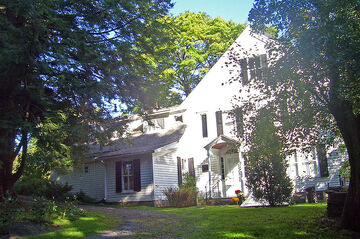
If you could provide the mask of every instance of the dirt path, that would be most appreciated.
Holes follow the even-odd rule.
[[[160,238],[164,239],[167,238],[184,238],[180,235],[181,231],[178,227],[180,219],[177,215],[170,215],[162,213],[150,211],[136,210],[127,209],[119,208],[113,208],[90,206],[81,206],[86,210],[102,212],[110,215],[119,217],[125,222],[119,227],[111,230],[100,234],[89,237],[87,237],[92,239],[111,238]]]

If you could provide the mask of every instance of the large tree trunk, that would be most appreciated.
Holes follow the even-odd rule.
[[[6,193],[10,192],[12,188],[15,183],[21,176],[24,170],[26,160],[27,156],[27,145],[28,137],[27,132],[23,131],[21,140],[15,149],[15,140],[16,134],[12,132],[7,131],[3,129],[0,133],[1,137],[0,148],[0,198],[0,202]],[[18,154],[22,147],[22,152],[20,161],[20,165],[15,173],[13,173],[14,169],[14,161],[18,155]]]
[[[334,97],[330,109],[335,118],[340,131],[343,137],[348,153],[351,173],[350,176],[350,184],[347,195],[345,205],[343,209],[342,218],[342,225],[344,228],[356,231],[360,231],[360,117],[354,114],[351,102],[346,101],[339,98],[341,97]]]

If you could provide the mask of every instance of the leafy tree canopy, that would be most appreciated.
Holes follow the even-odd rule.
[[[244,30],[245,26],[241,24],[237,24],[231,21],[226,21],[218,17],[214,19],[203,13],[196,13],[186,12],[177,16],[164,16],[151,23],[148,27],[151,29],[161,29],[161,34],[158,34],[155,42],[151,38],[144,39],[139,46],[139,52],[144,50],[142,43],[150,41],[154,43],[151,54],[146,53],[142,55],[145,63],[148,67],[146,72],[152,72],[154,76],[152,83],[144,92],[144,97],[150,99],[146,102],[157,102],[159,107],[165,107],[181,103],[183,96],[187,96],[234,41],[240,34]],[[154,97],[152,93],[154,89],[159,91],[158,97]]]
[[[0,122],[0,196],[9,190],[22,173],[27,155],[27,145],[30,138],[38,138],[39,146],[52,149],[58,148],[59,156],[72,155],[64,158],[76,158],[76,148],[80,148],[90,142],[104,142],[111,137],[113,131],[121,132],[121,125],[113,123],[110,113],[112,109],[111,101],[115,99],[129,104],[136,98],[140,81],[132,79],[130,70],[133,63],[131,59],[135,43],[140,36],[145,25],[161,15],[165,14],[171,5],[170,0],[140,0],[135,2],[127,0],[80,0],[0,0],[0,107],[1,111]],[[13,173],[13,163],[20,150],[22,150],[21,162],[17,172]]]
[[[286,138],[288,145],[296,146],[302,142],[317,142],[321,138],[322,143],[332,135],[341,135],[347,149],[351,171],[350,184],[342,218],[343,226],[355,230],[359,230],[360,218],[360,106],[359,98],[360,86],[359,56],[360,48],[360,20],[359,16],[360,2],[356,0],[286,0],[281,1],[273,0],[257,0],[248,18],[254,30],[263,31],[271,25],[279,31],[276,41],[269,41],[268,46],[269,68],[257,77],[250,79],[250,84],[267,96],[274,108],[277,116],[277,120],[283,128],[282,136]]]

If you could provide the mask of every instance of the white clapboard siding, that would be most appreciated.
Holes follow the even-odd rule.
[[[295,180],[294,183],[295,188],[296,192],[303,192],[306,188],[314,186],[316,191],[321,191],[325,190],[329,187],[335,187],[340,186],[339,176],[339,170],[341,169],[343,162],[348,159],[347,158],[346,153],[342,153],[340,149],[335,149],[337,150],[332,151],[328,157],[327,159],[328,165],[329,176],[327,177],[300,178]]]
[[[152,164],[151,153],[146,155],[129,157],[130,158],[112,159],[106,161],[107,175],[108,180],[107,187],[107,202],[120,202],[143,201],[153,201],[153,185]],[[141,186],[141,191],[137,192],[125,193],[116,193],[115,172],[115,162],[125,160],[133,160],[135,159],[140,159],[140,164]]]
[[[155,200],[164,200],[167,198],[163,194],[163,190],[170,187],[174,188],[178,187],[178,183],[177,162],[176,153],[173,151],[168,152],[168,153],[160,155],[153,154],[153,159],[154,181],[154,196]]]
[[[96,200],[102,200],[104,197],[104,165],[99,162],[94,162],[90,163],[86,163],[81,167],[77,168],[65,175],[58,175],[55,173],[52,174],[52,180],[59,183],[63,184],[67,183],[72,186],[72,192],[76,193],[82,191],[88,196]],[[88,171],[86,174],[85,167],[87,167]]]

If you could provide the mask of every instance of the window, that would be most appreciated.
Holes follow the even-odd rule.
[[[175,121],[183,122],[183,118],[181,114],[180,116],[175,116]]]
[[[134,160],[128,161],[117,161],[115,164],[115,168],[116,188],[116,192],[127,192],[140,191],[141,189],[140,167],[140,162],[139,158]]]
[[[209,167],[208,164],[204,164],[203,166],[202,164],[202,172],[204,173],[209,171]]]
[[[223,128],[222,117],[222,113],[221,111],[217,111],[216,113],[215,111],[216,119],[217,133],[217,137],[218,136],[223,134]]]
[[[266,54],[261,54],[263,55],[258,55],[254,57],[251,57],[247,59],[241,59],[240,62],[241,74],[240,74],[242,81],[243,85],[248,83],[248,69],[250,72],[250,78],[253,79],[258,78],[262,79],[264,78],[263,69],[267,67],[267,59]]]
[[[87,173],[89,172],[89,170],[88,166],[85,166],[84,168],[84,172]]]
[[[295,152],[294,155],[294,159],[295,173],[296,177],[300,176],[299,175],[298,161],[297,158],[297,152]]]
[[[122,167],[122,185],[123,191],[129,191],[134,190],[134,172],[133,161],[124,161]]]
[[[328,177],[329,175],[327,159],[326,154],[326,148],[324,144],[319,144],[317,147],[317,158],[319,167],[320,177]]]
[[[220,158],[221,170],[221,179],[224,180],[225,178],[225,171],[224,158],[222,157]]]
[[[207,124],[207,118],[206,114],[202,114],[204,115],[201,115],[202,127],[202,133],[203,137],[208,137]]]

